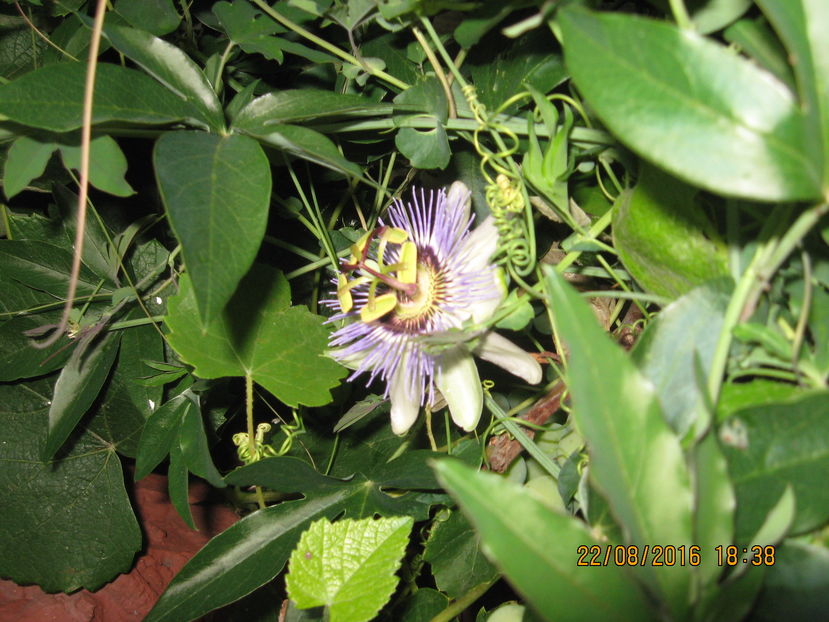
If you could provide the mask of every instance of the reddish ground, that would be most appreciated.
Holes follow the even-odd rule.
[[[146,550],[138,556],[131,572],[119,576],[95,593],[84,590],[71,594],[46,594],[37,586],[21,587],[10,581],[0,580],[0,621],[31,622],[138,622],[144,618],[172,578],[183,566],[210,538],[233,524],[238,518],[231,509],[222,505],[204,503],[210,487],[200,480],[193,480],[190,489],[191,510],[199,531],[191,530],[181,519],[167,497],[167,482],[165,477],[152,474],[136,484],[133,501],[144,532]]]

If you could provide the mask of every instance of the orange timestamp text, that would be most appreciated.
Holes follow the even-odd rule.
[[[699,566],[703,560],[703,552],[701,547],[696,545],[608,545],[581,545],[577,547],[577,566],[606,566],[610,565],[621,566]],[[761,566],[773,566],[775,562],[775,546],[756,546],[749,547],[723,546],[714,547],[713,552],[716,556],[717,565],[722,566],[750,565]]]

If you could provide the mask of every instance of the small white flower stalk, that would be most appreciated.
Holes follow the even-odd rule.
[[[404,434],[412,427],[423,404],[436,405],[439,393],[447,402],[453,421],[467,432],[475,428],[482,414],[483,392],[473,354],[494,363],[533,385],[542,380],[541,366],[531,355],[485,327],[506,295],[502,271],[490,262],[498,243],[498,233],[491,216],[472,230],[471,195],[464,183],[454,182],[448,191],[413,192],[411,203],[396,202],[389,208],[388,223],[364,235],[351,249],[351,256],[338,276],[337,299],[328,303],[339,310],[330,321],[345,320],[345,325],[331,335],[332,357],[354,370],[349,380],[367,372],[369,382],[378,377],[386,383],[385,395],[391,399],[391,425],[395,434]]]

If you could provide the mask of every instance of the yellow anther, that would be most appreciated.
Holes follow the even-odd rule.
[[[408,238],[408,232],[399,228],[389,227],[382,236],[389,242],[396,244],[401,244],[405,242]]]
[[[360,316],[363,322],[369,322],[378,319],[389,312],[394,309],[397,303],[397,299],[396,295],[392,293],[388,293],[375,298],[370,298],[360,311]]]
[[[340,304],[340,307],[343,313],[348,313],[353,306],[353,299],[350,292],[349,284],[346,278],[343,274],[338,274],[338,280],[337,297]]]
[[[400,282],[408,284],[416,282],[417,276],[417,249],[414,242],[408,241],[403,243],[401,248],[399,265],[401,265],[397,272],[397,278]]]

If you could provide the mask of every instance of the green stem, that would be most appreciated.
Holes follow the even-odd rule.
[[[246,417],[249,450],[252,457],[256,454],[256,448],[253,409],[253,381],[251,373],[246,373],[245,378],[246,410]],[[260,509],[264,509],[266,506],[262,490],[259,486],[255,486],[255,490],[258,504]]]
[[[680,28],[686,30],[693,30],[694,26],[686,7],[685,6],[683,0],[669,0],[670,7],[675,21]]]
[[[262,0],[250,0],[255,4],[265,13],[282,25],[350,64],[355,66],[401,90],[407,90],[410,85],[381,70],[361,62],[354,56],[344,51],[307,30],[273,9]]]
[[[215,76],[215,82],[213,86],[214,92],[219,96],[222,86],[222,75],[227,61],[232,50],[235,45],[233,41],[229,41],[220,59]]]
[[[153,316],[118,322],[114,323],[109,326],[109,330],[116,330],[130,328],[136,326],[159,323],[163,320],[165,316],[158,315],[160,316]]]
[[[829,210],[829,203],[822,203],[804,211],[779,239],[775,235],[785,224],[784,216],[788,211],[788,206],[777,206],[769,218],[760,237],[769,239],[766,243],[760,245],[755,252],[754,258],[738,282],[727,308],[713,358],[708,382],[709,402],[716,405],[723,381],[732,339],[732,331],[737,324],[748,319],[752,313],[769,280],[804,237]]]
[[[488,408],[504,427],[540,465],[543,468],[552,476],[557,479],[560,472],[560,467],[553,462],[526,434],[520,426],[510,418],[504,412],[491,396],[488,391],[484,391],[485,402]]]
[[[479,584],[451,604],[437,615],[432,618],[431,622],[449,622],[462,613],[486,593],[495,581],[491,581]]]

